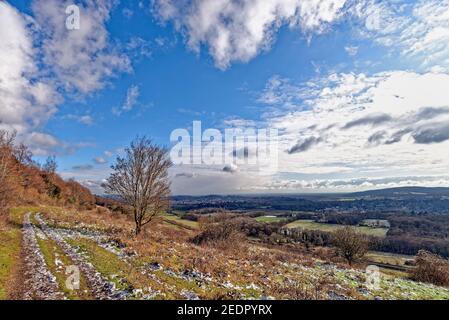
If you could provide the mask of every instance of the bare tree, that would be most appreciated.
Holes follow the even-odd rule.
[[[57,169],[57,165],[56,158],[55,156],[51,156],[47,158],[45,163],[42,168],[43,170],[44,171],[49,174],[53,174],[55,173]]]
[[[0,130],[0,209],[6,207],[10,193],[8,179],[11,168],[12,163],[11,162],[12,153],[14,148],[14,141],[16,136],[15,132],[12,133],[4,130]]]
[[[356,232],[352,227],[348,226],[339,230],[338,230],[333,234],[332,241],[336,249],[336,253],[344,258],[350,265],[354,262],[362,258],[366,253],[368,249],[368,242],[365,236]]]
[[[19,162],[25,165],[35,165],[34,161],[33,160],[33,155],[31,151],[25,144],[21,143],[15,147],[14,150],[14,155]]]
[[[168,150],[153,144],[151,140],[146,137],[138,138],[137,137],[131,144],[130,148],[126,148],[124,157],[118,157],[115,164],[111,167],[114,171],[107,180],[104,186],[107,193],[116,195],[125,203],[133,208],[136,236],[140,233],[143,226],[151,222],[155,216],[167,210],[169,206],[170,184],[168,178],[168,169],[173,165],[168,156]]]

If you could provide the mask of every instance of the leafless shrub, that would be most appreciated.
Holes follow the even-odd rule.
[[[442,285],[446,286],[449,285],[449,260],[443,258],[439,256],[423,250],[418,252],[415,258],[415,263],[416,267],[411,271],[411,275],[412,279],[420,282],[424,282],[431,283],[437,285]]]
[[[332,242],[336,249],[336,254],[344,258],[351,266],[353,262],[362,259],[368,250],[368,242],[367,238],[363,235],[357,232],[349,226],[338,230],[333,234],[332,238]]]
[[[238,246],[244,238],[240,230],[240,224],[238,219],[233,214],[222,212],[209,216],[199,218],[199,224],[201,233],[196,236],[192,241],[196,244],[208,244],[218,248],[228,248],[231,246]]]
[[[289,280],[284,280],[283,282],[275,284],[273,288],[273,292],[276,297],[280,299],[301,300],[323,300],[327,299],[327,296],[325,288],[329,279],[323,278],[316,283],[312,284],[305,281]]]

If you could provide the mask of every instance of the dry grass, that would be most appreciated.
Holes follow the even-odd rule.
[[[65,211],[47,207],[43,213],[46,219],[57,221],[59,226],[72,227],[88,226],[105,232],[125,245],[127,250],[137,253],[141,264],[156,262],[173,271],[180,272],[187,270],[195,270],[207,275],[219,282],[228,282],[241,286],[252,283],[261,288],[259,294],[273,295],[278,293],[276,287],[269,284],[277,279],[267,280],[281,269],[289,269],[282,267],[282,263],[299,263],[310,266],[313,262],[311,258],[303,256],[304,249],[300,246],[289,245],[285,247],[248,244],[239,240],[237,245],[233,242],[220,245],[220,241],[197,246],[189,240],[194,236],[202,231],[194,232],[180,227],[176,228],[162,223],[145,228],[141,234],[136,237],[132,236],[133,222],[125,216],[96,211],[79,212]],[[223,291],[218,290],[211,292],[207,298],[225,299],[233,297],[232,290]]]
[[[163,272],[156,273],[163,283],[169,283],[171,287],[177,289],[164,298],[180,298],[175,292],[184,289],[196,292],[201,299],[229,299],[242,298],[241,294],[248,298],[274,297],[284,299],[327,299],[331,293],[336,297],[343,296],[357,299],[364,298],[352,287],[336,276],[329,276],[328,271],[322,270],[317,264],[331,264],[345,270],[344,264],[335,263],[335,254],[331,248],[306,248],[300,244],[285,244],[281,245],[245,242],[239,242],[239,246],[231,245],[221,247],[211,243],[199,245],[192,243],[191,239],[202,232],[189,230],[179,226],[165,224],[161,219],[153,225],[146,227],[139,236],[133,236],[133,221],[125,216],[97,210],[82,212],[65,211],[47,207],[43,212],[46,218],[53,219],[55,224],[69,228],[86,228],[100,230],[108,235],[117,242],[124,244],[126,251],[134,253],[133,264],[138,267],[154,263],[161,265],[163,269],[181,273],[185,271],[198,271],[214,280],[206,288],[195,288],[187,281],[180,281],[175,278],[169,277]],[[131,283],[145,281],[137,279],[130,279]],[[223,284],[233,284],[224,288]]]

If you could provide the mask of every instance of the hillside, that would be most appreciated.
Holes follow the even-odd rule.
[[[198,240],[217,229],[229,232],[227,224],[212,224],[213,228],[205,231],[203,222],[185,220],[178,216],[165,214],[159,216],[136,237],[135,223],[127,207],[115,200],[93,196],[87,189],[74,181],[65,181],[56,174],[56,162],[51,158],[43,165],[33,162],[29,150],[24,146],[15,142],[14,135],[0,132],[0,219],[0,299],[50,300],[55,299],[112,299],[330,299],[335,300],[358,299],[449,299],[449,288],[411,281],[401,266],[400,271],[385,270],[380,276],[379,287],[372,287],[367,283],[366,260],[350,267],[328,247],[311,247],[302,243],[284,242],[277,234],[269,232],[268,221],[259,221],[249,217],[235,217],[236,221],[252,229],[252,224],[257,223],[270,234],[269,241],[253,238],[230,228],[235,237],[232,241],[216,240],[204,243]],[[261,200],[269,203],[270,198]]]
[[[166,221],[163,216],[137,237],[133,237],[133,223],[127,216],[111,213],[107,210],[67,210],[50,206],[16,208],[12,210],[7,225],[2,227],[0,254],[1,263],[0,278],[0,298],[33,299],[352,299],[449,299],[449,289],[411,281],[404,274],[388,272],[382,275],[379,289],[370,289],[366,284],[366,275],[363,264],[350,268],[337,259],[324,248],[308,250],[299,245],[271,245],[248,241],[242,241],[231,247],[194,245],[191,240],[198,231],[193,223],[188,228],[175,221]],[[66,289],[67,269],[75,265],[80,271],[80,290]]]
[[[48,204],[66,206],[72,206],[81,209],[90,209],[95,207],[95,198],[87,188],[73,180],[64,181],[56,172],[57,166],[55,159],[51,157],[43,164],[38,163],[33,160],[33,155],[26,145],[17,142],[15,134],[0,130],[0,214],[4,214],[8,207],[18,205],[25,205]]]

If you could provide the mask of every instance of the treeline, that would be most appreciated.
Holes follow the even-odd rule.
[[[421,250],[425,250],[444,257],[449,257],[449,239],[423,238],[406,235],[402,236],[388,236],[383,239],[373,239],[371,242],[371,248],[372,250],[396,253],[400,254],[411,255],[415,255]]]
[[[366,219],[372,219],[389,220],[390,228],[385,238],[372,237],[369,242],[371,250],[410,255],[415,255],[422,249],[449,258],[449,216],[437,214],[414,214],[379,212],[373,213],[334,212],[320,213],[303,212],[297,214],[292,218],[290,214],[286,215],[288,219],[282,222],[270,223],[263,223],[251,218],[261,214],[251,214],[233,213],[234,218],[238,221],[239,229],[245,234],[250,237],[258,238],[264,241],[280,243],[289,241],[300,242],[308,246],[327,246],[331,244],[331,233],[317,230],[288,229],[282,227],[293,219],[310,219],[320,222],[343,225],[356,226]],[[225,208],[213,210],[209,208],[192,211],[181,215],[183,219],[198,221],[200,217],[210,215],[214,212],[226,212]]]
[[[56,172],[57,165],[54,157],[49,157],[45,163],[41,164],[33,160],[33,155],[27,146],[22,143],[18,143],[16,139],[16,134],[8,132],[4,130],[0,130],[0,212],[4,212],[9,206],[18,205],[29,205],[48,204],[55,205],[74,206],[81,209],[91,209],[95,207],[95,199],[89,190],[73,180],[64,181]]]
[[[326,213],[332,210],[342,212],[363,212],[378,213],[391,212],[417,214],[427,214],[431,213],[444,214],[449,214],[449,198],[437,195],[433,196],[429,195],[405,199],[391,195],[392,198],[356,199],[349,201],[340,200],[337,196],[335,199],[313,197],[307,198],[301,195],[296,196],[232,196],[174,197],[172,206],[174,210],[188,211],[209,208],[222,208],[230,211],[243,210],[258,210],[262,208],[268,210],[293,211],[309,211]]]
[[[449,216],[438,214],[417,214],[395,213],[351,213],[332,212],[324,214],[316,214],[308,217],[328,223],[344,225],[357,225],[366,219],[377,219],[388,220],[390,224],[390,228],[385,239],[375,238],[371,239],[371,246],[373,250],[383,251],[411,255],[417,254],[419,250],[423,249],[449,258]]]

